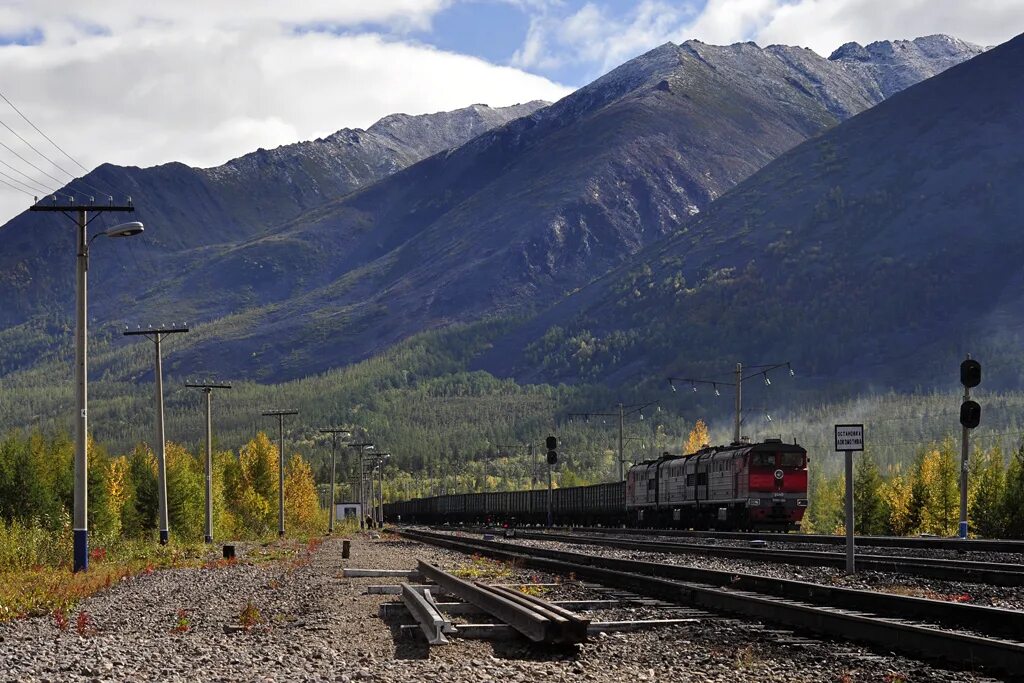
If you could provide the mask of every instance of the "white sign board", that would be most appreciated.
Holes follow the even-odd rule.
[[[848,451],[864,451],[864,429],[863,424],[844,424],[842,425],[835,425],[835,451],[839,452]]]

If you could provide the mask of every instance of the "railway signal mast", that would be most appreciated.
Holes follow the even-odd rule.
[[[677,383],[689,384],[695,393],[698,384],[711,385],[714,390],[716,396],[720,395],[718,387],[723,386],[735,387],[734,443],[738,444],[741,440],[741,427],[743,411],[742,402],[742,386],[744,381],[761,377],[766,385],[772,384],[768,373],[783,368],[788,368],[790,376],[796,376],[790,362],[756,365],[744,367],[742,363],[737,363],[734,372],[734,381],[721,381],[710,379],[675,377],[667,377],[672,392],[677,392]],[[744,375],[745,370],[749,374]]]
[[[981,365],[968,354],[966,359],[960,365],[960,377],[961,383],[964,387],[964,400],[961,406],[960,415],[960,422],[962,426],[962,457],[960,479],[960,510],[959,537],[966,539],[968,531],[968,509],[967,498],[969,455],[969,438],[970,430],[980,425],[981,406],[970,398],[970,389],[979,385],[981,381]]]
[[[546,439],[545,443],[547,450],[546,456],[548,467],[547,466],[548,482],[547,509],[547,528],[553,527],[553,516],[552,501],[553,491],[552,468],[558,461],[558,456],[557,452],[558,442],[557,438],[553,435],[549,435]]]

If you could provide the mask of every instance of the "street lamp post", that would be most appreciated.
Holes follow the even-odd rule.
[[[186,383],[185,386],[189,388],[201,388],[205,395],[206,419],[206,455],[205,474],[206,496],[205,533],[205,543],[213,543],[213,514],[212,457],[212,389],[232,389],[230,384],[214,384]]]
[[[277,416],[279,424],[279,536],[283,537],[285,533],[284,510],[284,450],[283,427],[283,418],[287,415],[298,415],[298,410],[274,410],[265,412],[264,411],[263,416]]]
[[[329,525],[328,534],[333,533],[336,514],[335,497],[337,436],[341,435],[346,438],[352,435],[349,429],[325,428],[318,430],[322,433],[327,433],[332,435],[332,451],[331,466],[329,510]]]
[[[87,408],[88,396],[87,355],[87,277],[89,262],[89,248],[92,240],[101,235],[108,237],[131,237],[144,231],[143,223],[135,221],[117,225],[89,238],[87,230],[88,224],[103,211],[122,212],[133,212],[134,208],[130,201],[125,205],[98,206],[92,203],[79,205],[72,197],[68,203],[33,204],[28,210],[43,212],[77,213],[76,254],[76,312],[75,367],[76,403],[73,511],[73,571],[88,570],[88,523],[87,519],[88,501],[88,456],[87,452],[88,422]],[[88,218],[88,211],[94,211],[93,219]]]

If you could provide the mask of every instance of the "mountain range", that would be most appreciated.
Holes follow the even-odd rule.
[[[1019,237],[1024,210],[1024,141],[1020,134],[1024,119],[1024,35],[899,93],[777,158],[670,236],[523,325],[479,360],[477,366],[524,381],[575,382],[629,375],[702,377],[730,369],[738,359],[752,363],[787,361],[835,391],[956,385],[958,365],[968,351],[985,364],[987,390],[1021,386],[1024,330],[1024,243]]]
[[[92,313],[101,324],[177,318],[203,323],[178,349],[172,362],[179,369],[274,381],[310,374],[362,359],[423,330],[490,317],[511,317],[522,322],[479,366],[528,380],[591,379],[638,362],[650,367],[678,364],[681,355],[703,353],[709,361],[763,342],[779,325],[754,324],[764,335],[751,334],[752,306],[771,305],[771,322],[795,317],[773,299],[755,296],[743,307],[726,294],[777,285],[784,274],[788,297],[814,292],[809,283],[842,293],[827,260],[839,246],[815,232],[813,220],[795,224],[788,216],[805,214],[846,222],[850,210],[870,225],[885,223],[873,213],[887,202],[910,209],[917,201],[896,183],[871,190],[884,196],[871,203],[866,186],[831,181],[829,173],[856,167],[864,140],[891,161],[910,121],[882,141],[864,135],[852,147],[836,135],[885,105],[906,101],[902,89],[972,58],[991,58],[983,49],[943,36],[841,47],[827,60],[804,48],[747,44],[718,47],[694,41],[664,45],[625,64],[551,106],[530,103],[518,111],[491,110],[474,124],[421,126],[391,116],[365,132],[345,131],[322,141],[251,155],[206,172],[174,164],[145,170],[103,166],[85,179],[91,184],[128,190],[153,228],[151,243],[115,245],[97,279],[119,283],[94,295]],[[4,302],[0,342],[8,342],[0,367],[8,373],[38,360],[37,351],[65,325],[70,298],[71,240],[29,237],[53,229],[22,215],[0,230],[0,289]],[[868,277],[858,318],[889,285]],[[586,358],[607,359],[582,365],[570,359],[586,334],[596,337]],[[820,152],[814,166],[789,161],[808,146]],[[868,265],[900,269],[883,256],[857,264],[862,277]],[[671,307],[654,295],[671,273]],[[687,332],[678,338],[651,337],[678,326]],[[715,342],[715,330],[728,331],[732,345]],[[900,168],[914,179],[932,167]],[[815,318],[808,316],[799,331],[812,331]],[[815,359],[824,368],[840,355]],[[768,268],[768,255],[785,269]],[[357,153],[334,157],[356,144]]]

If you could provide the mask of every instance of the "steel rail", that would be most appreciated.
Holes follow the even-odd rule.
[[[536,610],[526,607],[505,597],[452,575],[421,560],[418,563],[419,572],[427,579],[434,582],[446,592],[459,598],[500,619],[534,642],[553,642],[562,635],[559,626]]]
[[[1024,644],[1018,642],[1024,635],[1024,612],[824,586],[808,583],[646,562],[600,557],[493,541],[485,541],[403,528],[399,533],[411,539],[464,552],[478,552],[559,573],[572,573],[601,583],[713,610],[735,613],[833,637],[854,640],[932,660],[940,660],[974,668],[981,666],[1006,674],[1017,675],[1024,670]],[[947,630],[924,623],[931,620],[960,629],[974,629],[977,633]],[[918,622],[905,620],[911,614]]]
[[[798,544],[845,545],[845,536],[775,532],[738,532],[671,529],[594,527],[554,527],[554,530],[600,534],[620,534],[740,540],[744,541],[755,540],[775,541]],[[1024,540],[1000,539],[968,539],[937,537],[909,537],[857,535],[854,543],[859,547],[905,548],[911,549],[950,550],[973,552],[988,552],[1014,554],[1024,554]]]
[[[679,543],[670,541],[649,541],[621,538],[603,538],[554,534],[547,532],[530,532],[517,529],[516,533],[519,538],[608,547],[674,554],[690,554],[809,566],[845,567],[845,554],[836,552],[792,550]],[[900,573],[946,580],[975,582],[1004,586],[1024,586],[1024,565],[1016,564],[868,554],[857,554],[857,569]]]

